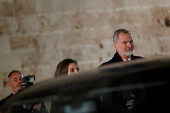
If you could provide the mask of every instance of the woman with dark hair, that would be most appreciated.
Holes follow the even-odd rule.
[[[64,60],[60,62],[57,66],[54,78],[56,78],[62,76],[66,76],[78,73],[79,72],[79,68],[77,62],[75,60],[69,59],[64,59]],[[51,113],[58,113],[62,111],[63,110],[59,111],[58,110],[57,108],[56,110],[56,106],[58,106],[57,103],[57,101],[53,100],[55,101],[53,101],[47,104],[51,105],[52,106],[48,106],[48,111]]]
[[[64,60],[60,62],[57,66],[55,74],[54,78],[55,77],[57,77],[62,76],[75,74],[79,72],[79,68],[77,62],[75,60],[69,59],[64,59]]]

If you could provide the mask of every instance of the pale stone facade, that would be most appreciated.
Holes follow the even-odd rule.
[[[147,58],[151,58],[155,56],[166,55],[170,55],[170,37],[170,0],[0,0],[0,100],[6,96],[11,92],[10,87],[8,87],[8,80],[7,76],[9,72],[15,69],[20,70],[25,75],[35,75],[37,83],[49,78],[53,78],[57,64],[62,60],[66,58],[71,58],[77,60],[80,68],[80,72],[92,69],[96,69],[100,64],[112,58],[115,52],[113,47],[112,36],[116,29],[123,28],[130,30],[134,38],[135,50],[135,55],[139,55]]]

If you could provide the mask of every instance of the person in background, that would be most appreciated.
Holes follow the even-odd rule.
[[[79,72],[79,68],[77,62],[75,60],[71,59],[65,59],[61,61],[57,66],[56,71],[54,77],[55,78],[61,77],[64,76],[69,76],[75,74],[77,74]],[[47,110],[51,112],[49,113],[57,113],[62,111],[63,110],[59,111],[55,111],[57,110],[55,108],[59,106],[56,106],[56,101],[53,101],[51,102],[46,103],[46,107],[48,106]],[[55,109],[50,109],[53,108]]]
[[[127,62],[138,59],[143,59],[143,57],[139,56],[134,56],[133,53],[134,53],[134,49],[133,38],[131,32],[125,29],[119,29],[115,31],[113,37],[113,46],[116,50],[116,52],[111,60],[108,61],[101,64],[98,68],[100,68],[109,64],[111,64],[119,62]],[[127,108],[127,110],[129,113],[128,109],[131,110],[133,110],[133,108],[135,96],[133,93],[130,94],[126,93],[121,94],[119,93],[115,96],[122,98],[123,101],[118,102],[120,103],[124,103],[122,105],[124,106],[128,106],[125,109]],[[127,98],[129,94],[130,101],[129,99],[125,99],[122,97],[119,96],[122,95],[126,95]]]
[[[138,59],[144,58],[140,56],[135,56],[133,55],[134,51],[133,37],[132,36],[131,32],[125,29],[119,29],[115,31],[113,37],[113,45],[116,50],[116,52],[111,60],[110,60],[106,62],[105,62],[98,67],[101,67],[105,65],[111,64],[119,62],[124,62],[133,60]]]
[[[9,80],[8,84],[12,89],[12,93],[4,99],[0,101],[0,106],[2,106],[9,98],[18,93],[22,90],[25,89],[25,86],[22,86],[21,80],[22,76],[21,77],[22,73],[21,72],[17,70],[14,70],[10,72],[8,76],[8,80]],[[25,105],[27,104],[25,104],[21,106],[20,106],[16,109],[14,110],[17,110],[12,112],[17,112],[19,111],[21,113],[28,113],[33,111],[33,113],[41,113],[39,112],[43,113],[47,113],[44,107],[45,107],[43,103],[39,103],[34,105],[30,104]],[[42,108],[43,106],[43,110]]]
[[[77,62],[75,60],[69,59],[64,59],[64,60],[60,62],[57,66],[55,74],[55,77],[63,76],[75,74],[79,72],[79,68]]]
[[[9,80],[8,84],[11,88],[12,89],[12,93],[8,96],[0,101],[0,106],[7,101],[10,97],[19,92],[19,90],[22,90],[23,88],[21,85],[21,81],[20,81],[22,77],[21,76],[21,72],[17,70],[13,70],[13,72],[12,70],[8,76],[8,80]]]

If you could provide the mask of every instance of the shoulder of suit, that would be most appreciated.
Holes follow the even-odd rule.
[[[116,61],[112,59],[110,60],[106,62],[105,62],[98,67],[99,68],[105,65],[111,64],[116,62]]]
[[[108,62],[105,62],[98,67],[99,68],[103,66],[108,64]]]
[[[3,102],[13,95],[12,93],[0,101],[1,102]]]
[[[143,58],[145,57],[138,56],[134,56],[134,58]]]

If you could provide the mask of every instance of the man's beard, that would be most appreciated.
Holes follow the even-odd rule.
[[[21,86],[19,86],[18,92],[22,91],[24,88]]]
[[[134,51],[134,49],[132,48],[128,49],[131,51],[123,51],[118,48],[120,53],[123,55],[128,57],[132,55]]]
[[[17,86],[19,89],[20,90],[24,89],[23,88],[21,84],[22,83],[18,84]]]

